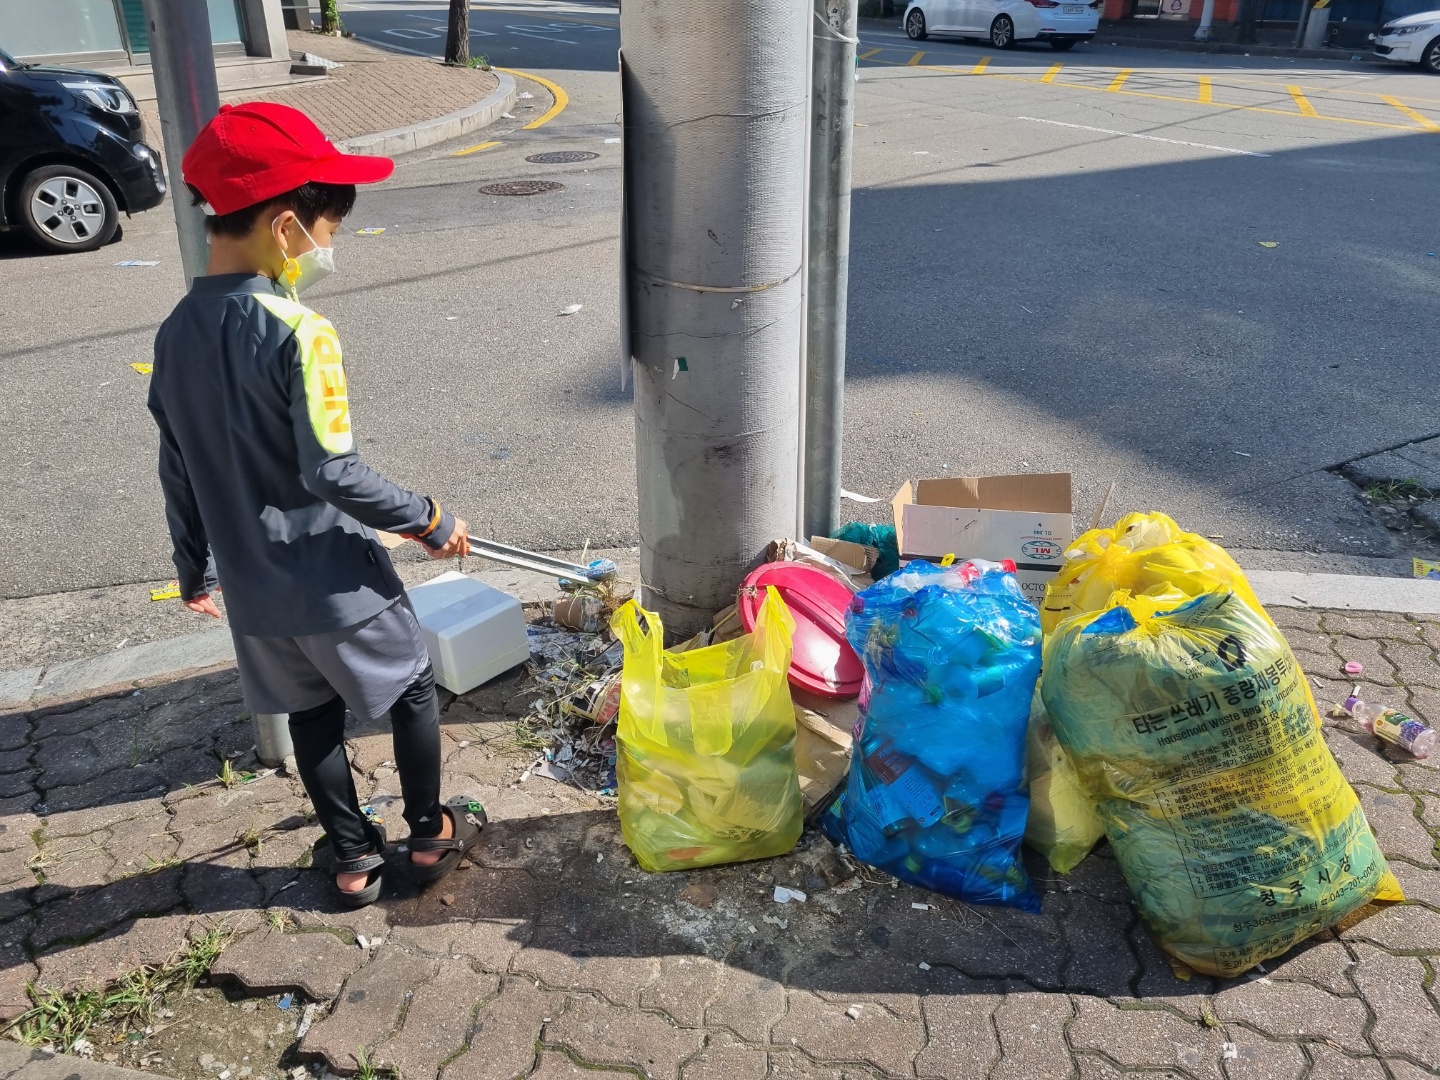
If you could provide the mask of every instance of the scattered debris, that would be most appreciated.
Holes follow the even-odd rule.
[[[1251,453],[1239,451],[1232,451],[1232,453],[1238,456],[1242,456],[1248,458],[1253,456]]]
[[[181,594],[178,582],[178,580],[172,580],[161,588],[149,590],[150,598],[152,602],[180,598]]]
[[[282,1010],[291,1010],[294,1000],[292,994],[286,994],[277,1000],[277,1007]]]
[[[927,962],[922,961],[918,963],[918,968],[923,971],[928,971],[932,970],[932,966]]]
[[[1278,242],[1270,241],[1259,241],[1259,245],[1265,248],[1272,249],[1278,247]]]
[[[120,260],[113,265],[117,267],[154,267],[160,264],[158,260],[151,261],[147,260],[132,260]]]
[[[1222,1049],[1222,1060],[1234,1060],[1238,1059],[1238,1049],[1235,1043],[1231,1042],[1224,1042]]]
[[[360,236],[374,236],[382,234],[386,231],[386,227],[366,227],[356,231],[355,235]]]
[[[1412,573],[1415,578],[1440,579],[1440,562],[1425,560],[1418,558],[1412,558]]]
[[[872,504],[881,501],[877,498],[863,495],[850,491],[842,489],[840,492],[840,498],[846,500],[862,504]]]
[[[762,916],[762,920],[768,924],[773,925],[782,930],[788,929],[788,920],[783,918],[767,914]]]
[[[853,1020],[858,1020],[862,1011],[861,1005],[852,1003],[846,1011],[846,1015]]]
[[[517,95],[517,100],[531,100],[536,96],[532,93],[527,91],[526,92],[522,92]]]
[[[918,902],[912,902],[911,906],[912,910],[927,911],[931,910],[932,906],[928,903]]]
[[[568,782],[570,775],[568,770],[551,762],[545,761],[536,766],[533,770],[533,774],[563,783]]]
[[[581,303],[573,303],[560,310],[557,316],[567,316],[575,314],[581,311],[584,305]]]
[[[781,904],[787,904],[792,900],[804,904],[808,898],[806,893],[801,890],[780,885],[775,885],[773,895],[774,901]]]
[[[138,373],[142,375],[150,375],[153,371],[153,364],[144,362],[131,362],[130,367]]]
[[[689,884],[679,893],[678,900],[700,909],[708,909],[718,900],[718,889],[708,881],[697,881]]]
[[[297,1027],[296,1034],[297,1040],[303,1038],[313,1024],[316,1012],[318,1009],[318,1003],[313,1002],[306,1005],[300,1022]]]
[[[618,137],[605,138],[604,143],[609,144],[617,144],[621,143],[622,139]]]
[[[451,893],[445,893],[440,898],[442,905],[449,907],[454,905],[456,901],[455,895]]]
[[[1357,676],[1363,673],[1364,669],[1363,663],[1356,661],[1349,661],[1344,664],[1343,670],[1348,675]]]

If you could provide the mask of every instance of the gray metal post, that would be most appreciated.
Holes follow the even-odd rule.
[[[207,5],[195,0],[143,0],[149,30],[150,52],[165,150],[172,207],[176,221],[184,276],[187,288],[194,278],[204,275],[209,253],[204,230],[204,214],[194,206],[182,181],[181,163],[184,153],[207,122],[218,112],[219,103]]]
[[[852,158],[858,0],[814,0],[813,84],[810,170],[803,497],[805,534],[828,535],[836,528],[841,480]]]
[[[624,154],[626,352],[634,361],[642,604],[660,614],[669,632],[688,636],[734,600],[736,587],[772,540],[793,534],[798,515],[803,253],[811,0],[709,0],[701,4],[626,0],[621,11]]]
[[[1293,47],[1297,49],[1301,47],[1304,39],[1308,15],[1309,15],[1312,0],[1301,0],[1301,5]]]
[[[282,767],[294,754],[293,746],[288,727],[288,714],[257,714],[253,716],[257,756],[263,765],[274,768]]]

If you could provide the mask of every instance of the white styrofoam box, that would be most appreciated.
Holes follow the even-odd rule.
[[[461,573],[452,570],[408,590],[439,685],[457,694],[469,691],[530,658],[523,607],[517,599]]]

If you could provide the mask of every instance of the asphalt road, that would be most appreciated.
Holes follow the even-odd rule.
[[[909,43],[893,26],[864,25],[858,100],[844,486],[886,500],[905,477],[1019,470],[1073,470],[1083,522],[1110,481],[1118,485],[1110,510],[1160,508],[1267,565],[1398,568],[1392,543],[1329,465],[1436,432],[1437,230],[1440,80],[1389,68],[1083,46],[1068,54],[940,41]],[[616,15],[608,4],[534,2],[476,7],[472,50],[564,88],[565,108],[535,128],[553,102],[543,83],[528,80],[514,122],[405,158],[393,179],[362,194],[349,225],[387,231],[337,240],[338,272],[306,297],[338,326],[350,375],[353,422],[365,457],[398,481],[437,495],[490,536],[545,549],[635,543],[633,432],[628,397],[620,392],[617,323],[619,124]],[[0,238],[0,468],[7,479],[0,501],[13,541],[0,548],[0,595],[11,598],[170,577],[144,377],[132,370],[181,290],[172,221],[165,207],[127,223],[123,240],[93,255],[38,257],[17,240]],[[443,46],[444,4],[422,0],[348,0],[344,20],[364,38],[433,54]],[[564,191],[527,198],[482,196],[481,184],[512,179],[557,179]],[[575,149],[599,156],[565,166],[527,162],[528,155]],[[122,259],[160,259],[155,268],[116,268]],[[845,509],[879,520],[886,504]]]

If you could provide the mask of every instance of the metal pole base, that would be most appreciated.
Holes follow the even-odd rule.
[[[264,766],[272,768],[283,768],[287,766],[287,759],[293,759],[294,751],[288,727],[288,714],[255,714],[253,717],[257,754],[260,761]]]

